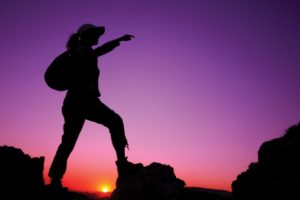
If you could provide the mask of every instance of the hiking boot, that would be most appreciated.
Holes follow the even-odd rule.
[[[126,156],[126,158],[124,160],[120,160],[116,161],[117,168],[118,172],[118,180],[123,180],[129,177],[134,174],[138,173],[144,167],[143,164],[139,163],[135,164],[128,161]]]
[[[67,187],[63,187],[61,180],[59,179],[52,178],[50,184],[48,186],[49,189],[54,192],[67,192],[68,190],[68,188]]]

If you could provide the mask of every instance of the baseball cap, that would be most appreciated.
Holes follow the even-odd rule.
[[[89,23],[81,25],[77,31],[78,36],[79,35],[83,35],[85,32],[90,31],[94,31],[100,35],[103,35],[105,31],[105,30],[104,26],[96,26],[92,24],[87,24]]]

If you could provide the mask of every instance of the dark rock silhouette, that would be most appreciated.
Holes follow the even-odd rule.
[[[83,194],[75,192],[67,191],[69,192],[58,192],[52,191],[47,188],[44,183],[43,173],[44,165],[44,157],[33,157],[33,158],[26,154],[24,154],[22,150],[17,148],[5,146],[0,146],[0,200],[19,200],[23,199],[40,200],[53,200],[57,199],[68,200],[92,200],[92,199]]]
[[[231,192],[226,191],[222,190],[215,190],[203,188],[202,188],[186,187],[188,188],[184,188],[184,190],[182,194],[182,198],[180,199],[195,200],[199,200],[197,199],[206,200],[226,200],[231,199]]]
[[[188,188],[184,188],[184,190],[181,196],[182,196],[181,199],[184,200],[227,200],[231,199],[231,192],[226,191],[222,190],[218,190],[202,188],[192,187],[186,187]]]
[[[300,123],[289,128],[283,136],[263,143],[258,152],[258,162],[252,163],[249,166],[248,170],[240,174],[232,184],[232,195],[233,199],[241,199],[245,200],[252,199],[300,199],[298,190],[300,185]]]
[[[4,146],[0,146],[0,187],[2,196],[16,196],[20,194],[27,194],[36,193],[42,190],[44,186],[43,171],[44,157],[35,158],[31,158],[30,156],[23,153],[22,150],[12,147]]]
[[[152,163],[141,170],[135,174],[122,181],[118,181],[116,190],[112,194],[112,200],[154,200],[173,200],[180,199],[185,183],[179,179],[175,176],[173,168],[170,166],[157,163]]]

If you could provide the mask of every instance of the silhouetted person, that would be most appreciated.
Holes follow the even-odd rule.
[[[50,186],[58,189],[63,188],[61,180],[66,170],[67,164],[67,160],[74,147],[86,119],[103,125],[108,128],[111,135],[112,143],[117,155],[117,161],[116,161],[119,177],[126,176],[126,174],[142,168],[142,164],[134,164],[128,161],[125,155],[125,147],[128,146],[127,140],[125,135],[123,122],[121,117],[107,106],[99,100],[100,94],[98,86],[99,71],[97,63],[97,58],[111,51],[119,45],[121,41],[128,41],[132,39],[133,35],[126,35],[106,43],[94,49],[91,47],[98,44],[98,38],[105,33],[105,27],[97,27],[91,24],[85,24],[80,27],[76,33],[72,34],[67,43],[66,47],[70,50],[74,64],[71,69],[69,77],[69,88],[63,103],[62,111],[65,123],[63,129],[64,131],[61,142],[58,148],[48,174],[51,179]]]

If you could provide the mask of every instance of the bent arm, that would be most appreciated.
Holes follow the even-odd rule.
[[[128,41],[135,37],[127,34],[123,36],[114,40],[108,42],[98,47],[94,50],[97,56],[101,56],[111,51],[117,47],[119,46],[121,41]]]

